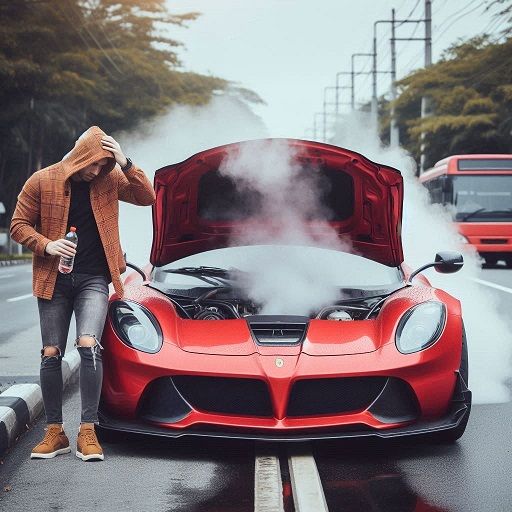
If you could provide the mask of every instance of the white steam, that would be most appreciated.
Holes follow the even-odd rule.
[[[444,250],[464,251],[465,264],[462,270],[452,275],[442,275],[431,269],[424,273],[434,286],[441,288],[460,300],[468,339],[470,385],[475,403],[493,403],[510,400],[510,392],[506,381],[512,374],[512,334],[498,311],[496,294],[491,293],[473,280],[479,275],[480,266],[477,256],[469,247],[461,246],[458,235],[449,215],[441,206],[430,204],[427,192],[415,176],[416,164],[409,154],[401,148],[382,147],[374,129],[369,129],[370,123],[368,114],[356,113],[345,116],[336,126],[333,143],[359,152],[374,161],[395,167],[403,173],[405,196],[404,202],[403,239],[405,262],[414,269],[433,260],[436,252]]]
[[[164,166],[182,161],[196,153],[210,148],[246,139],[256,139],[268,136],[265,125],[245,104],[235,98],[219,96],[213,99],[208,105],[201,107],[178,106],[156,120],[140,126],[135,132],[115,134],[123,150],[135,163],[141,167],[152,182],[156,170]],[[151,248],[152,234],[151,208],[143,208],[120,202],[120,226],[122,246],[126,252],[128,261],[141,265],[148,263]]]
[[[157,121],[133,133],[117,136],[124,150],[153,179],[154,171],[162,166],[180,161],[199,151],[220,145],[250,139],[260,139],[268,136],[265,126],[244,104],[230,98],[217,97],[208,106],[199,108],[177,107]],[[430,270],[425,273],[431,282],[461,300],[468,338],[470,362],[470,384],[476,403],[489,403],[509,400],[509,391],[505,382],[512,374],[510,365],[512,348],[511,333],[498,313],[496,296],[472,280],[478,276],[479,264],[475,255],[466,251],[464,268],[458,274],[442,275]],[[334,144],[360,152],[372,160],[390,165],[402,171],[405,184],[403,239],[406,262],[414,268],[431,261],[437,251],[449,249],[461,250],[451,219],[441,208],[429,204],[427,193],[414,176],[415,162],[403,149],[382,148],[366,116],[346,116],[339,124],[333,140]],[[296,183],[304,195],[295,196],[286,185],[295,173],[289,152],[276,142],[269,151],[245,152],[230,156],[222,171],[238,180],[242,186],[255,188],[262,192],[269,217],[274,219],[272,230],[254,229],[241,235],[236,242],[313,245],[311,236],[304,228],[303,210],[319,208],[315,194]],[[279,250],[269,251],[268,259],[261,255],[253,265],[264,270],[262,282],[253,282],[252,295],[266,302],[266,312],[302,313],[314,305],[327,303],[337,298],[324,291],[328,288],[328,268],[318,268],[308,256],[292,261],[279,255]],[[123,245],[129,260],[142,265],[148,261],[152,237],[151,210],[121,203],[121,232]],[[340,246],[331,231],[326,234],[326,245],[344,250],[348,247]]]
[[[231,178],[239,189],[256,192],[261,199],[256,218],[243,232],[232,237],[231,244],[235,246],[260,244],[273,245],[319,246],[350,252],[350,245],[340,240],[335,230],[326,222],[322,223],[322,229],[314,232],[308,229],[309,218],[325,218],[327,211],[320,201],[322,184],[314,179],[314,174],[300,173],[301,165],[294,160],[298,156],[288,144],[281,140],[251,141],[229,155],[222,163],[220,173]],[[261,252],[256,260],[250,263],[253,272],[248,284],[248,294],[253,300],[262,305],[261,314],[291,314],[306,315],[338,300],[341,294],[333,286],[332,268],[318,266],[308,251],[291,251],[283,249]]]

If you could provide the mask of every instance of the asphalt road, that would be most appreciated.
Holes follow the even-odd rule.
[[[47,461],[33,461],[28,458],[32,446],[40,440],[44,426],[40,419],[9,453],[0,467],[0,511],[51,510],[74,511],[93,510],[212,511],[254,511],[254,468],[255,444],[242,442],[148,440],[144,438],[133,438],[118,444],[105,444],[106,460],[100,463],[84,463],[71,454]],[[395,445],[379,443],[343,442],[314,444],[312,448],[329,511],[444,511],[449,512],[512,511],[512,421],[512,403],[474,406],[467,431],[459,442],[450,446],[433,446],[414,443]],[[0,269],[0,300],[8,321],[0,322],[0,357],[21,332],[37,331],[37,312],[34,300],[30,298],[7,302],[7,298],[18,297],[30,292],[29,266],[20,266],[13,271],[9,268]],[[491,286],[495,284],[512,290],[512,271],[504,268],[483,269],[479,277],[498,299],[498,308],[512,330],[512,293]],[[78,425],[79,397],[75,385],[68,393],[65,405],[66,430],[74,447]],[[39,338],[25,337],[22,350],[39,350]],[[276,445],[272,447],[281,459],[287,448]],[[291,489],[282,463],[285,494]],[[292,510],[291,500],[287,499],[286,512]],[[18,331],[8,324],[17,321]]]

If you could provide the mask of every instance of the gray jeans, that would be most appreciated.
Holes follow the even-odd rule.
[[[63,390],[61,362],[65,352],[71,317],[74,311],[76,320],[76,342],[81,360],[79,378],[82,407],[81,422],[98,422],[97,414],[103,375],[103,371],[100,342],[107,312],[108,300],[108,282],[106,277],[98,275],[71,273],[69,274],[58,274],[53,296],[50,300],[38,298],[38,304],[43,348],[41,352],[40,380],[47,423],[62,423],[62,398]],[[93,347],[78,346],[78,342],[81,336],[93,337],[97,343]],[[60,351],[58,356],[44,356],[44,347],[55,346]]]

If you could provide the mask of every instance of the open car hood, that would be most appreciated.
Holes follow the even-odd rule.
[[[337,232],[340,239],[350,241],[355,252],[360,255],[386,265],[397,266],[402,263],[401,225],[403,198],[403,181],[400,172],[393,168],[372,162],[362,155],[343,148],[316,142],[288,139],[280,139],[290,146],[294,154],[293,158],[303,172],[318,172],[324,174],[331,184],[322,200],[334,213],[329,220],[308,222],[308,228],[312,233],[324,231],[327,223]],[[233,215],[232,205],[247,205],[243,189],[238,190],[234,181],[218,173],[218,169],[231,152],[254,141],[249,141],[213,148],[197,154],[180,163],[169,165],[156,171],[154,181],[156,201],[153,207],[153,239],[150,260],[153,265],[160,266],[197,253],[230,246],[233,234],[248,228],[258,220],[252,215]],[[322,236],[312,236],[315,245],[321,246]]]

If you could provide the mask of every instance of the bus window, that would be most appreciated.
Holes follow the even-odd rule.
[[[455,220],[463,221],[466,220],[505,221],[509,223],[512,218],[512,175],[478,175],[472,176],[468,175],[460,176],[452,176],[454,195],[454,205],[456,209],[456,215]]]
[[[424,183],[425,187],[428,189],[431,201],[434,204],[444,203],[443,190],[443,177],[436,177]]]

